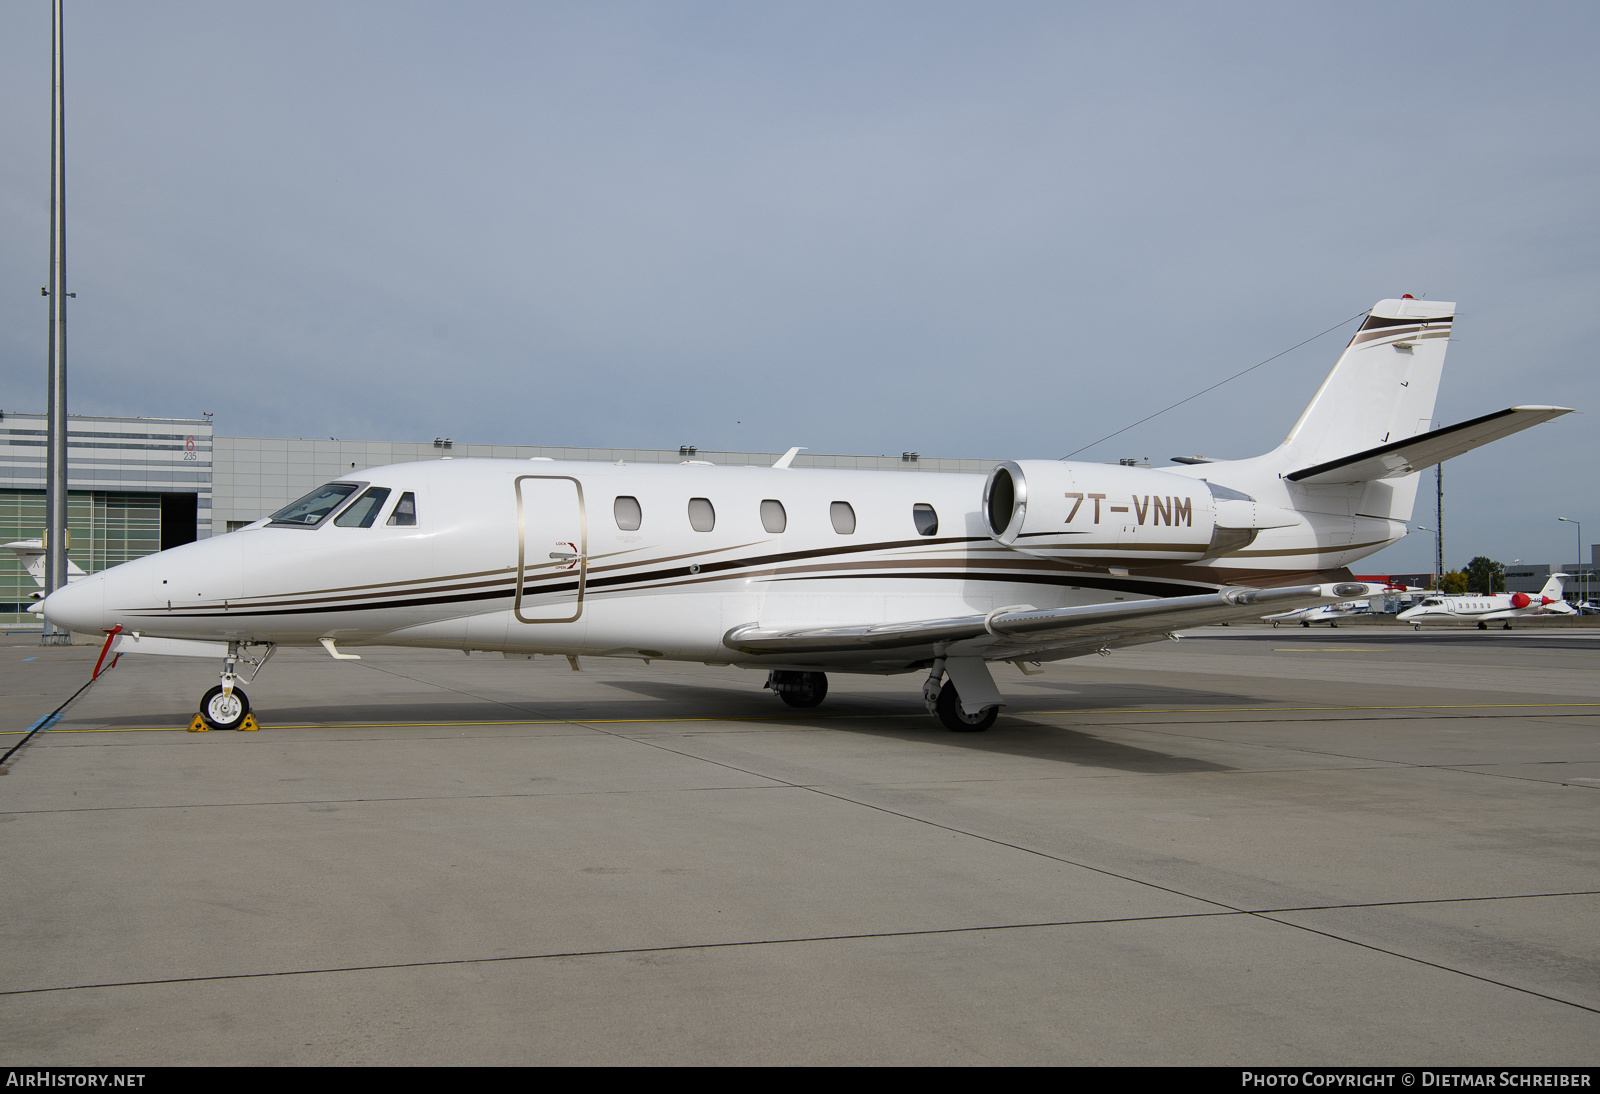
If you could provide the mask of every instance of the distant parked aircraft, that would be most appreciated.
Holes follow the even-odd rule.
[[[1578,611],[1563,600],[1563,581],[1570,575],[1558,573],[1551,576],[1541,593],[1534,597],[1526,593],[1498,594],[1431,595],[1398,616],[1399,620],[1411,622],[1418,631],[1424,621],[1476,620],[1479,629],[1487,629],[1489,621],[1503,621],[1504,629],[1511,629],[1511,619],[1550,614],[1577,615]]]
[[[1276,628],[1280,622],[1297,622],[1304,627],[1309,627],[1314,623],[1326,622],[1332,627],[1337,627],[1337,620],[1363,615],[1371,614],[1371,600],[1359,600],[1330,605],[1310,607],[1262,617]]]
[[[11,549],[42,591],[46,581],[45,569],[46,563],[45,551],[41,539],[35,538],[7,543],[2,546]],[[67,563],[68,583],[76,581],[88,575],[68,558]],[[32,599],[41,600],[43,593],[32,593]]]

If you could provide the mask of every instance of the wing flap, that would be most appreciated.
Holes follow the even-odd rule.
[[[1344,484],[1400,477],[1429,467],[1502,438],[1573,411],[1569,408],[1531,405],[1510,408],[1292,472],[1284,476],[1291,481],[1312,484]]]
[[[995,640],[989,644],[1014,650],[1082,644],[1095,648],[1138,641],[1145,636],[1193,626],[1259,617],[1263,605],[1290,607],[1375,595],[1382,587],[1359,582],[1269,589],[1229,588],[1216,593],[1051,609],[1003,608],[986,614],[888,624],[793,628],[769,628],[755,622],[732,628],[723,637],[724,646],[743,653],[799,655],[906,649],[910,647],[942,645],[987,637]]]

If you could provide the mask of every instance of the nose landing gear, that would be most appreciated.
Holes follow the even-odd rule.
[[[231,730],[240,728],[249,716],[250,708],[247,696],[242,689],[220,684],[208,690],[201,699],[199,717],[209,729]]]
[[[254,667],[249,677],[252,681],[275,651],[276,645],[268,644],[259,659],[242,654],[248,644],[230,641],[220,677],[220,683],[206,692],[200,700],[199,711],[189,728],[193,733],[208,730],[258,730],[259,726],[251,714],[248,697],[238,685],[237,664],[241,659]]]

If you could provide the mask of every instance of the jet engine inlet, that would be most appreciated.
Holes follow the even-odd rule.
[[[1011,526],[1016,516],[1019,499],[1025,498],[1025,480],[1021,480],[1003,463],[993,470],[985,486],[984,510],[991,535],[1001,539]]]

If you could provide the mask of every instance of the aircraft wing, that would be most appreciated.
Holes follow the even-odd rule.
[[[745,653],[797,655],[908,651],[915,647],[942,647],[977,639],[991,639],[979,653],[991,660],[1015,659],[1036,651],[1049,651],[1052,657],[1150,641],[1174,630],[1218,622],[1260,618],[1262,606],[1292,607],[1372,595],[1382,587],[1356,582],[1271,589],[1233,588],[1201,595],[1043,609],[1020,607],[961,617],[873,625],[784,628],[767,628],[755,622],[730,629],[722,639],[725,646]]]
[[[1496,440],[1571,412],[1570,408],[1531,405],[1514,407],[1295,471],[1284,476],[1291,481],[1312,484],[1343,484],[1399,477],[1422,470]]]

